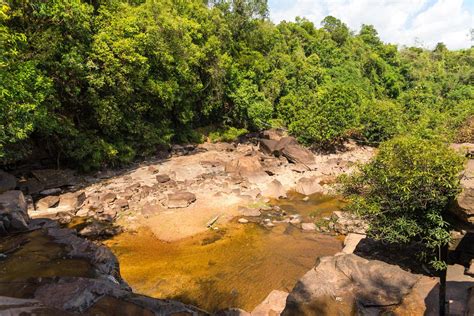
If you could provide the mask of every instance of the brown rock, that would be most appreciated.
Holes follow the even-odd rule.
[[[287,194],[285,189],[281,183],[276,179],[273,180],[273,181],[268,184],[267,185],[266,189],[262,191],[262,195],[267,197],[279,199],[277,198],[286,198]]]
[[[261,213],[259,209],[255,208],[250,208],[242,206],[239,206],[238,209],[239,213],[243,216],[252,217],[257,217],[261,215]]]
[[[17,182],[16,178],[12,175],[1,170],[0,171],[0,193],[2,193],[10,190],[14,190],[17,184]]]
[[[225,167],[225,171],[228,173],[239,176],[243,178],[247,179],[252,182],[257,182],[262,181],[262,179],[268,178],[268,174],[264,172],[263,166],[261,164],[258,155],[252,156],[243,156],[226,164]]]
[[[278,141],[286,135],[285,131],[284,131],[280,129],[276,129],[272,128],[263,132],[263,138],[265,139]]]
[[[461,180],[461,187],[462,191],[457,198],[457,204],[450,210],[461,219],[470,224],[474,224],[474,160],[469,160],[466,166],[463,176]]]
[[[20,191],[8,191],[0,194],[0,221],[3,225],[3,229],[8,232],[21,231],[28,229],[29,217],[27,211],[28,207],[22,192]]]
[[[315,160],[314,155],[312,152],[305,148],[299,145],[288,145],[283,148],[281,152],[288,160],[294,163],[299,163],[304,165],[311,169],[312,168],[314,168]]]
[[[49,208],[50,208],[54,207],[58,205],[60,199],[59,196],[48,196],[39,200],[36,204],[36,209],[39,210],[46,210]]]
[[[170,181],[170,177],[168,175],[164,174],[160,174],[156,176],[156,180],[160,183],[165,183],[169,181]]]
[[[36,170],[31,172],[35,178],[39,180],[43,184],[46,189],[62,187],[63,186],[73,185],[77,183],[77,180],[72,170],[65,170],[45,169],[40,170]],[[32,194],[31,192],[28,193]]]
[[[109,192],[108,192],[100,198],[101,201],[105,203],[111,203],[115,201],[117,197],[115,193]]]
[[[319,184],[320,179],[317,177],[305,177],[299,179],[295,188],[295,191],[301,194],[306,195],[311,195],[316,193],[320,193],[324,192],[324,188]]]
[[[168,194],[168,208],[183,208],[187,207],[196,200],[196,196],[192,193],[188,192],[178,192],[176,193]]]
[[[289,294],[289,293],[282,291],[277,290],[273,290],[251,313],[252,316],[263,316],[280,315],[284,309],[286,304],[286,300]]]
[[[412,274],[403,270],[397,266],[374,260],[367,260],[352,254],[321,258],[318,265],[303,276],[288,296],[287,303],[282,315],[340,315],[365,314],[367,308],[375,308],[374,315],[380,315],[401,303],[404,297],[409,294],[414,285],[420,280],[421,276]]]
[[[63,209],[74,210],[82,206],[84,202],[86,199],[86,195],[84,192],[78,193],[74,193],[70,192],[62,195],[59,198],[59,208]]]
[[[260,144],[260,148],[262,149],[262,151],[270,155],[279,155],[278,145],[278,141],[269,139],[261,139],[259,140]]]

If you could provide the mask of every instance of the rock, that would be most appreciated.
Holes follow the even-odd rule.
[[[4,230],[9,231],[7,232],[23,231],[28,229],[29,217],[27,211],[27,204],[24,197],[23,192],[16,190],[13,191],[8,191],[0,194],[0,222],[2,222]]]
[[[344,243],[344,247],[342,250],[343,253],[348,254],[352,254],[361,240],[366,238],[366,235],[362,234],[358,234],[350,233],[345,237]]]
[[[196,198],[195,194],[188,192],[178,192],[176,193],[168,194],[168,205],[167,203],[168,208],[183,208],[187,207],[196,200]]]
[[[51,188],[53,189],[49,189],[43,190],[39,193],[44,196],[51,195],[55,195],[61,193],[62,190],[59,188]]]
[[[276,179],[274,179],[274,180],[270,182],[262,192],[262,195],[268,197],[277,199],[280,198],[286,198],[287,194],[285,189],[281,183]]]
[[[289,294],[289,293],[282,291],[274,290],[252,311],[251,316],[261,316],[280,315],[284,309],[286,304],[286,300]]]
[[[379,315],[389,311],[394,306],[400,304],[405,296],[409,294],[414,285],[420,280],[421,276],[412,274],[403,270],[397,266],[374,260],[369,261],[353,254],[346,254],[337,256],[320,258],[318,265],[303,276],[298,282],[287,298],[287,303],[282,315],[366,315],[366,308],[375,308],[373,315]]]
[[[36,209],[42,211],[42,210],[46,210],[53,207],[57,206],[60,200],[58,196],[48,196],[39,200],[36,204]]]
[[[474,286],[468,290],[467,308],[467,310],[466,315],[470,315],[468,316],[474,315]]]
[[[334,230],[339,233],[345,235],[349,233],[365,234],[368,228],[368,224],[367,222],[348,212],[339,211],[335,211],[333,214],[333,219],[335,220],[334,225]]]
[[[466,271],[466,274],[474,277],[474,259],[471,259],[469,267]]]
[[[302,223],[302,230],[305,231],[316,231],[316,225],[313,223]]]
[[[25,299],[9,297],[4,296],[0,296],[0,312],[3,312],[2,315],[10,316],[21,315],[64,315],[64,312],[60,311],[56,309],[47,307],[37,300],[31,299]]]
[[[260,147],[264,153],[271,155],[276,155],[278,156],[280,152],[279,153],[278,145],[278,141],[269,139],[259,139]]]
[[[37,194],[43,191],[45,188],[44,184],[37,179],[35,178],[28,178],[26,181],[20,182],[19,187],[22,191],[26,192],[31,195]]]
[[[58,208],[66,210],[75,210],[80,207],[82,206],[86,199],[86,195],[84,192],[78,193],[74,193],[70,192],[72,193],[67,193],[60,196],[59,199],[59,204]]]
[[[251,208],[240,206],[238,208],[239,213],[243,216],[250,217],[257,217],[261,215],[261,213],[259,209],[255,208]]]
[[[450,210],[462,220],[470,224],[474,224],[474,160],[470,159],[467,164],[462,178],[460,182],[462,191],[457,198],[457,204]]]
[[[307,149],[299,145],[288,145],[281,150],[282,153],[290,162],[297,163],[305,165],[309,169],[313,169],[315,164],[315,158],[313,153]]]
[[[474,144],[472,143],[463,143],[459,144],[452,144],[450,147],[456,151],[460,153],[469,157],[473,157],[474,155]]]
[[[170,181],[170,177],[168,175],[162,174],[158,174],[160,175],[156,175],[156,178],[157,182],[161,183],[165,183],[169,181]]]
[[[225,172],[236,175],[255,183],[263,181],[262,179],[268,179],[268,174],[264,172],[263,166],[261,164],[258,156],[254,155],[255,156],[243,156],[235,160],[226,163],[225,168]]]
[[[119,228],[111,226],[109,223],[106,223],[98,221],[93,221],[93,222],[82,229],[77,233],[81,236],[90,238],[109,237],[113,236],[117,234],[121,231]]]
[[[17,184],[17,182],[16,178],[12,175],[1,170],[0,171],[0,194],[5,192],[7,191],[14,190]]]
[[[321,180],[317,177],[303,177],[298,180],[295,189],[295,191],[301,194],[306,195],[311,195],[316,193],[320,193],[324,192],[324,188],[319,184],[319,180]]]
[[[229,308],[227,309],[221,310],[214,314],[214,316],[250,316],[252,315],[244,310],[237,308]]]
[[[74,185],[78,182],[72,170],[65,170],[45,169],[40,170],[35,170],[31,172],[35,178],[43,184],[46,189],[55,188],[66,186]],[[28,192],[31,194],[33,192]]]
[[[105,203],[111,203],[115,201],[117,197],[117,195],[115,193],[109,192],[102,196],[101,195],[100,201],[104,202]]]
[[[239,223],[244,224],[248,223],[249,221],[248,220],[244,218],[240,218],[238,221]]]
[[[273,129],[265,130],[262,134],[264,139],[271,140],[279,141],[280,139],[286,135],[285,131],[284,131],[280,129],[276,129],[272,128]]]

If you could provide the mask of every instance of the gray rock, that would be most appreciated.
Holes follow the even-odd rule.
[[[78,181],[74,174],[73,170],[65,170],[45,169],[40,170],[35,170],[31,172],[36,179],[41,182],[45,189],[57,188],[65,186],[75,185]],[[33,194],[32,191],[28,193]]]
[[[1,170],[0,171],[0,193],[2,193],[10,190],[14,190],[17,184],[17,182],[16,178],[12,175]]]
[[[28,230],[29,217],[27,211],[28,207],[22,191],[14,191],[8,191],[0,194],[0,217],[5,229],[10,232]]]
[[[71,192],[62,195],[58,198],[60,199],[58,207],[62,209],[72,210],[76,210],[78,208],[82,206],[86,199],[86,195],[84,192],[76,193],[78,192],[73,193]]]
[[[176,193],[168,194],[168,202],[167,207],[170,208],[183,208],[187,207],[196,200],[196,195],[190,192],[178,192]]]

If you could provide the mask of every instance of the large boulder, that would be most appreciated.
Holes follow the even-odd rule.
[[[168,194],[168,205],[167,203],[168,208],[183,208],[187,207],[196,200],[196,195],[190,192],[178,192],[176,193]]]
[[[295,138],[291,137],[283,137],[277,141],[270,139],[260,139],[260,148],[268,154],[272,154],[276,156],[284,156],[291,162],[304,165],[308,169],[313,169],[315,166],[315,158],[312,152],[299,144]]]
[[[266,197],[278,199],[279,198],[285,198],[287,197],[287,193],[284,187],[281,183],[281,182],[276,179],[274,179],[274,180],[267,184],[265,189],[262,191],[262,195]]]
[[[320,181],[321,179],[317,177],[303,177],[298,180],[295,189],[295,191],[301,194],[306,195],[311,195],[317,193],[322,193],[324,192],[324,188],[320,185]]]
[[[0,170],[0,193],[2,193],[10,190],[14,190],[17,184],[17,182],[16,178],[12,175]]]
[[[409,273],[396,266],[375,260],[370,261],[353,254],[347,254],[321,258],[318,265],[303,276],[298,282],[288,297],[286,307],[281,315],[379,315],[389,311],[397,305],[401,304],[405,296],[409,294],[414,285],[420,280],[421,276]]]
[[[229,162],[225,166],[225,170],[227,173],[236,175],[241,177],[247,179],[252,182],[260,182],[264,179],[268,178],[268,174],[264,170],[259,158],[256,154],[251,156],[243,156]]]
[[[57,188],[65,186],[69,186],[77,184],[78,180],[74,174],[74,171],[70,170],[43,169],[39,170],[35,170],[31,172],[34,177],[40,182],[45,189]],[[33,192],[29,192],[29,194],[33,194]]]
[[[474,160],[472,159],[467,162],[465,170],[461,180],[461,186],[462,190],[460,194],[457,198],[457,204],[452,208],[452,212],[458,216],[459,218],[468,223],[474,224]]]
[[[28,208],[27,203],[24,196],[22,192],[16,190],[14,191],[8,191],[0,194],[0,234],[10,232],[23,231],[28,229],[29,218],[27,210]]]

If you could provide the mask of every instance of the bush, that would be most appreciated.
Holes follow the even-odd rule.
[[[248,133],[248,130],[244,129],[240,129],[233,127],[229,127],[231,128],[227,128],[219,129],[215,131],[209,133],[209,140],[212,142],[231,142],[236,140],[241,136]]]
[[[349,199],[348,209],[369,220],[370,225],[368,234],[376,239],[398,244],[419,243],[425,250],[421,255],[423,259],[431,258],[432,267],[441,268],[440,263],[432,258],[437,248],[447,243],[450,237],[447,224],[443,217],[447,207],[459,192],[459,174],[463,168],[463,159],[445,144],[435,140],[428,140],[413,136],[400,136],[382,144],[376,157],[368,164],[361,167],[359,172],[342,178],[342,192]]]
[[[403,108],[396,103],[388,101],[375,101],[364,106],[360,117],[360,122],[362,129],[362,135],[367,142],[374,143],[384,141],[400,133],[403,128],[404,117]]]

